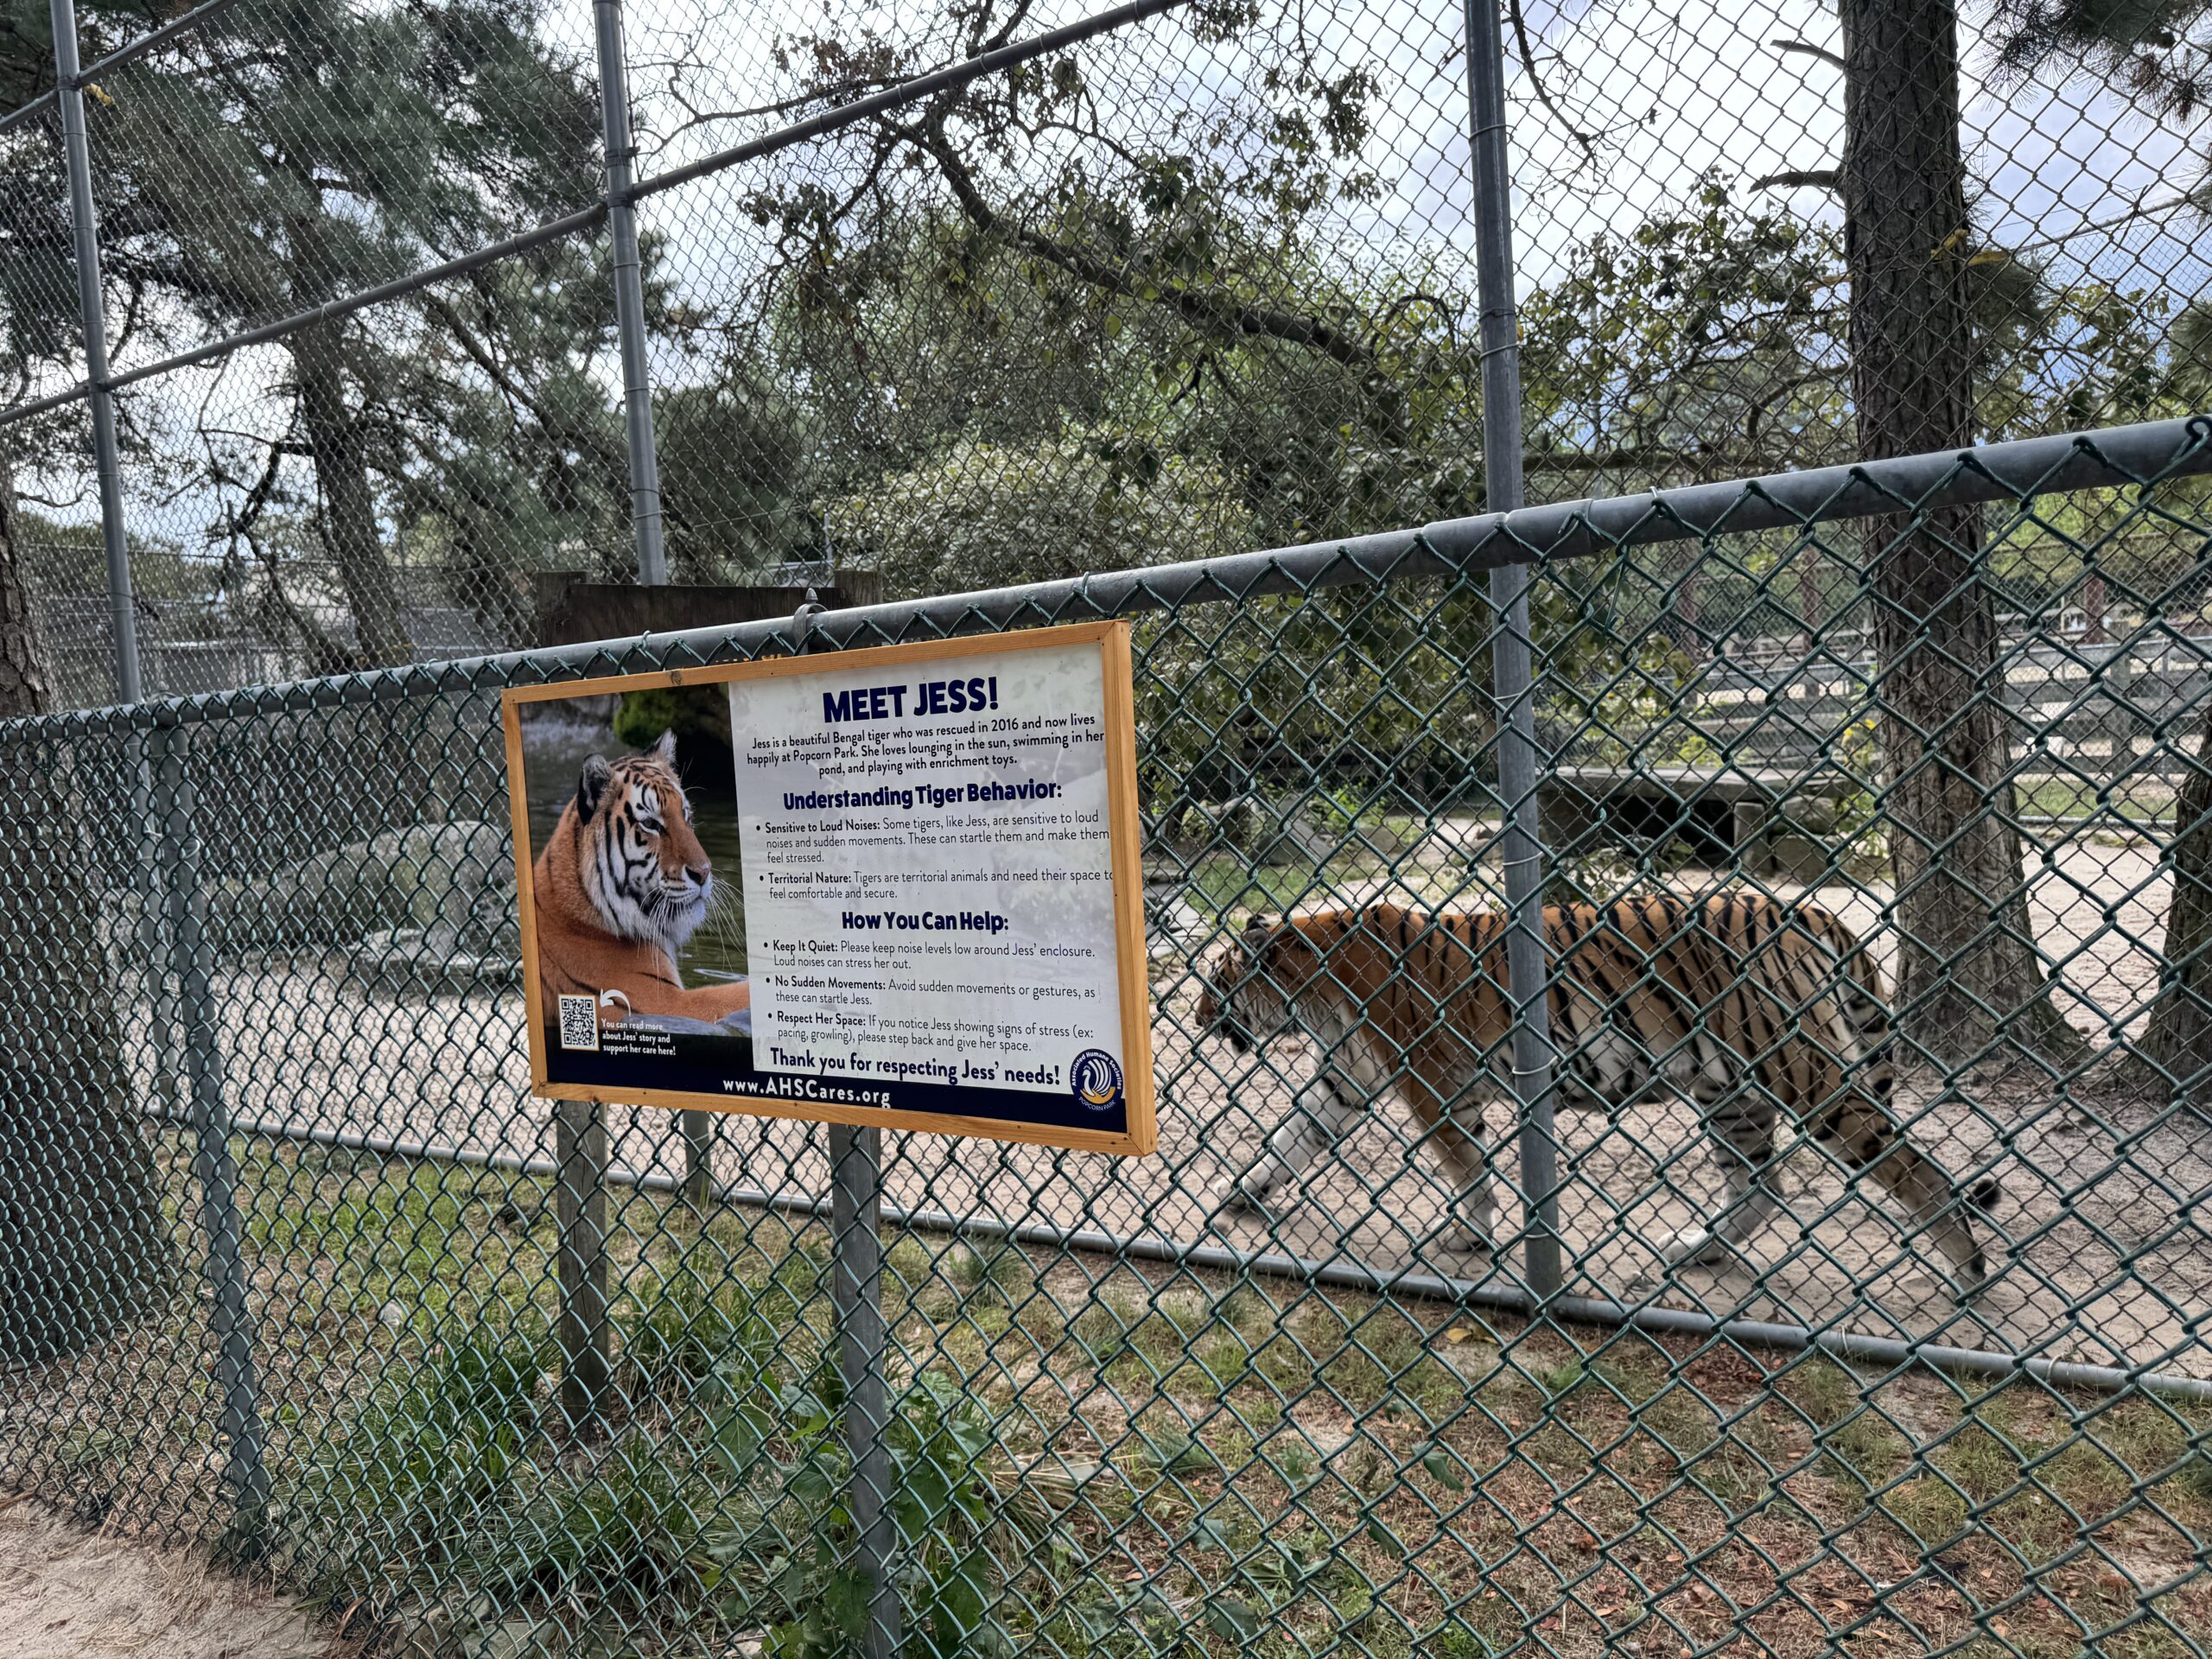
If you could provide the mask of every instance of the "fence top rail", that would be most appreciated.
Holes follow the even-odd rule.
[[[235,716],[340,707],[664,666],[674,657],[701,664],[791,649],[804,635],[832,648],[906,636],[918,630],[944,638],[1022,624],[1128,615],[1203,603],[1483,570],[1514,563],[1577,558],[1635,547],[1773,529],[1808,530],[1820,524],[2088,489],[2144,486],[2212,473],[2212,413],[2182,418],[1665,490],[1465,516],[1391,531],[1017,586],[815,613],[798,621],[753,622],[407,665],[0,722],[0,731],[17,738],[116,728],[168,727]]]
[[[623,194],[631,202],[842,130],[881,114],[1185,5],[1190,0],[1129,0],[1116,9],[964,59],[845,102],[631,185]],[[198,365],[416,292],[595,225],[609,210],[606,200],[414,272],[107,377],[102,388],[111,391]],[[94,389],[89,378],[26,403],[0,409],[0,427],[18,423],[86,398]],[[95,70],[143,54],[197,20],[234,3],[234,0],[210,0],[199,10],[100,61]],[[36,101],[0,121],[0,131],[40,106]]]

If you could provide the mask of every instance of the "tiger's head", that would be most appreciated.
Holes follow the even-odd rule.
[[[645,753],[610,762],[596,753],[584,760],[572,806],[578,825],[582,883],[587,899],[607,930],[617,938],[660,944],[674,957],[704,920],[713,895],[712,864],[694,831],[691,805],[677,774],[672,731]]]
[[[1201,1031],[1224,1035],[1238,1053],[1249,1052],[1261,1042],[1291,1027],[1294,1022],[1294,1001],[1298,992],[1322,969],[1321,955],[1294,919],[1254,916],[1236,938],[1216,953],[1202,972],[1198,1017]]]

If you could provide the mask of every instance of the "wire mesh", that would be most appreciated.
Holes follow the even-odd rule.
[[[1894,891],[1897,817],[1859,732],[1897,712],[1896,675],[1812,637],[1770,671],[1652,652],[1637,569],[1619,541],[1535,565],[1533,620],[1551,730],[1613,756],[1549,776],[1555,904],[1640,902],[1603,968],[1555,943],[1561,1214],[1573,1301],[1531,1318],[1511,1158],[1487,1160],[1497,1207],[1485,1229],[1456,1147],[1510,1146],[1514,1116],[1479,1080],[1506,1034],[1479,1007],[1487,968],[1452,928],[1498,907],[1495,712],[1477,688],[1496,630],[1481,566],[1440,532],[1401,575],[1328,550],[1082,583],[829,615],[816,628],[844,645],[1126,613],[1135,619],[1162,1154],[1138,1161],[893,1135],[883,1147],[884,1497],[903,1650],[1454,1652],[1806,1647],[1879,1638],[2021,1652],[2190,1649],[2205,1630],[2202,1163],[2172,1010],[2195,997],[2169,892],[2202,857],[2151,794],[2193,787],[2205,638],[2155,607],[2113,645],[2007,649],[2008,767],[1977,815],[2019,826],[2017,896],[2071,1047],[2007,1007],[1963,1054],[1895,962],[1919,917]],[[790,649],[787,628],[757,627],[8,726],[12,747],[82,786],[15,801],[2,903],[54,908],[56,839],[79,834],[105,950],[77,950],[90,1001],[56,978],[24,1014],[79,1064],[104,1007],[122,1015],[129,1074],[100,1120],[146,1155],[99,1185],[161,1203],[117,1239],[167,1241],[170,1272],[114,1336],[15,1374],[0,1440],[10,1479],[114,1523],[218,1537],[381,1637],[450,1651],[858,1651],[870,1588],[857,1550],[826,1132],[733,1118],[718,1127],[713,1200],[694,1202],[672,1116],[607,1109],[603,1184],[530,1089],[519,1026],[499,686]],[[2155,534],[2201,565],[2212,531],[2196,467],[2206,435],[2173,427],[2137,487],[2023,495],[1981,509],[1985,548],[2050,537],[2080,557]],[[1750,568],[1786,604],[1799,548],[1846,567],[1993,487],[1953,466],[1880,517],[1695,537],[1706,565]],[[1661,898],[1776,900],[1802,931],[1834,917],[1865,946],[1850,1033],[1720,918],[1642,933]],[[563,1401],[563,1257],[605,1237],[607,1378],[583,1419]],[[1885,1179],[1883,1150],[1827,1130],[1891,1067],[1889,1116],[1945,1176],[1940,1192]],[[1616,1040],[1637,993],[1675,998],[1685,1035],[1623,1086]],[[73,1238],[66,1182],[16,1187],[15,1241]],[[1344,931],[1305,977],[1254,913]],[[1713,1036],[1737,1058],[1720,1096],[1662,1062]],[[189,1292],[224,1233],[227,1190],[244,1298]],[[1970,1224],[1986,1270],[1964,1301],[1950,1228],[1988,1177]],[[2136,1380],[2033,1372],[2007,1357],[2111,1366]],[[1776,1056],[1840,1062],[1811,1093]],[[1802,731],[1802,748],[1754,749],[1768,728]],[[2162,664],[2114,685],[2123,651]],[[1745,815],[1745,777],[1778,798]],[[236,1176],[209,1180],[211,1134]]]
[[[820,1128],[723,1120],[699,1173],[672,1118],[532,1100],[520,1032],[500,686],[789,648],[761,628],[233,690],[547,643],[540,579],[622,578],[632,556],[610,258],[596,221],[435,280],[416,276],[601,199],[592,18],[581,4],[291,8],[245,1],[86,88],[117,371],[205,351],[118,394],[146,684],[199,700],[0,725],[20,790],[0,800],[0,970],[22,1039],[0,1059],[0,1478],[99,1522],[216,1543],[316,1600],[346,1633],[423,1653],[2201,1653],[2211,1634],[2202,1157],[2212,520],[2199,424],[2091,436],[2074,468],[1943,461],[1967,443],[2185,414],[2204,403],[2190,69],[2202,16],[2118,55],[2047,9],[2004,4],[1962,20],[1953,134],[1902,121],[1932,207],[1854,251],[1846,211],[1884,165],[1843,96],[1853,57],[1897,110],[1930,56],[1894,48],[1940,7],[1506,6],[1531,497],[1589,509],[1468,531],[1484,495],[1462,20],[1362,3],[1182,5],[671,186],[676,168],[1080,16],[990,1],[911,13],[669,6],[626,16],[653,407],[675,580],[791,587],[865,575],[902,604],[817,620],[830,643],[867,644],[1122,613],[1137,620],[1150,966],[1165,1136],[1152,1161],[892,1138],[874,1187]],[[1530,560],[1558,1067],[1556,1191],[1519,1190],[1492,921],[1503,902],[1488,568],[1513,541]],[[4,423],[3,536],[43,638],[54,708],[108,702],[107,599],[81,404]],[[10,410],[65,390],[81,350],[52,114],[0,131]],[[1959,327],[1885,302],[1955,427],[1873,431],[1852,294],[1905,295],[1932,265]],[[1529,1294],[1527,1214],[1548,1199],[1561,1218],[1566,1294]],[[881,1417],[838,1351],[878,1306],[885,1329]],[[1929,451],[1875,484],[1749,475]],[[1,86],[51,84],[0,47]]]
[[[1180,556],[1393,526],[1478,505],[1481,477],[1461,21],[1335,0],[1324,9],[1186,5],[642,201],[651,377],[677,579],[755,583],[869,566],[909,593],[1034,576],[991,526],[1028,522],[1069,569],[1124,565],[1164,536]],[[2196,37],[2115,60],[2027,7],[1960,19],[1954,134],[1910,135],[1957,188],[1956,224],[1941,232],[1965,309],[1959,341],[1904,327],[1900,340],[1962,386],[1956,429],[1887,448],[1855,432],[1840,154],[1849,137],[1839,18],[1802,7],[1507,8],[1532,499],[1565,499],[2183,412],[2202,400],[2202,288],[2186,168],[2198,137],[2184,86]],[[420,271],[599,200],[591,17],[571,0],[513,10],[464,4],[303,16],[240,3],[107,75],[87,93],[108,274],[108,330],[119,372]],[[237,351],[227,372],[263,410],[253,438],[298,445],[281,463],[336,572],[332,639],[369,662],[531,643],[522,611],[477,628],[410,624],[412,496],[480,499],[509,526],[472,554],[508,589],[598,562],[555,544],[620,448],[603,234],[578,236],[348,319]],[[639,173],[645,181],[1077,15],[995,4],[881,16],[861,8],[792,19],[683,6],[626,18]],[[22,247],[16,360],[67,362],[69,283],[48,115],[3,136],[23,150]],[[178,379],[179,418],[124,433],[137,513],[170,509],[227,430],[202,431]],[[245,682],[269,664],[255,650],[198,660],[156,688]],[[423,447],[509,453],[490,480],[450,474]],[[1686,581],[1680,602],[1715,628],[1745,593]],[[1858,281],[1904,281],[1917,232],[1890,237]],[[415,354],[452,364],[422,387]],[[1756,639],[1774,618],[1732,618]]]

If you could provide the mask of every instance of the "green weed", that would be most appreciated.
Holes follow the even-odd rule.
[[[733,1363],[755,1370],[779,1344],[779,1331],[760,1309],[762,1286],[748,1280],[711,1281],[689,1257],[674,1273],[658,1278],[649,1292],[636,1298],[632,1312],[620,1321],[624,1356],[635,1373],[641,1394],[693,1385]]]
[[[368,1403],[324,1459],[308,1465],[287,1504],[332,1529],[345,1559],[396,1551],[416,1560],[442,1557],[504,1501],[527,1461],[526,1443],[537,1425],[541,1363],[532,1349],[480,1339],[428,1352],[393,1389]]]

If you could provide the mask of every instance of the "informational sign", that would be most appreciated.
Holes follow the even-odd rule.
[[[885,1125],[1139,1154],[1155,1146],[1127,624],[1108,623],[518,689],[503,696],[518,855],[519,908],[535,1084],[548,1096]]]

